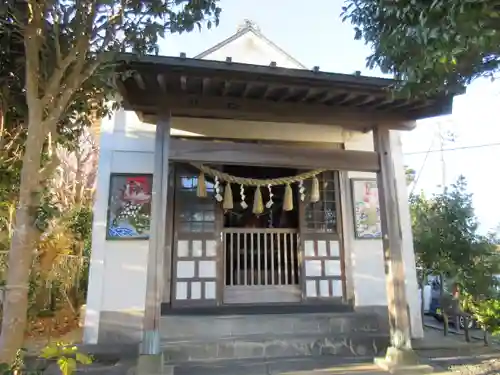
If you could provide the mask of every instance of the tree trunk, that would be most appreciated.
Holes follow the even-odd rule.
[[[444,336],[447,336],[449,332],[449,320],[448,313],[444,307],[445,306],[441,306],[441,308],[443,319],[443,328],[444,326],[443,332]],[[440,279],[440,298],[442,301],[444,294],[444,283],[445,279],[443,274],[441,273],[439,277]]]
[[[483,342],[485,346],[489,346],[490,344],[490,339],[488,329],[487,329],[483,327]]]
[[[35,226],[36,207],[39,203],[40,173],[43,145],[50,126],[55,126],[56,118],[53,124],[47,124],[43,122],[45,109],[40,99],[40,80],[42,76],[40,66],[41,46],[43,42],[41,33],[45,20],[38,2],[32,1],[22,1],[16,3],[20,21],[23,25],[23,35],[26,61],[25,70],[25,92],[28,109],[27,133],[19,186],[19,199],[15,217],[15,225],[8,258],[8,270],[6,284],[6,294],[3,303],[3,315],[0,339],[0,363],[10,364],[15,360],[17,351],[22,347],[27,320],[29,281],[31,267],[36,243],[39,238],[39,233]]]
[[[35,203],[34,198],[39,187],[39,172],[41,161],[41,155],[44,138],[44,134],[40,126],[41,116],[33,116],[30,107],[30,119],[21,175],[19,203],[16,211],[15,224],[8,260],[8,270],[7,274],[5,299],[3,303],[3,315],[0,339],[0,363],[12,363],[18,350],[22,347],[27,318],[29,278],[35,246],[39,233],[34,224]],[[35,115],[42,112],[34,111]]]
[[[424,298],[425,294],[424,292],[424,288],[426,277],[424,273],[422,271],[422,275],[419,279],[420,288],[421,294],[421,301],[420,305],[421,313],[422,324],[424,324],[425,318],[425,303]]]
[[[468,326],[469,324],[470,319],[468,315],[466,314],[463,315],[464,319],[464,331],[465,341],[467,342],[471,342],[470,331]]]

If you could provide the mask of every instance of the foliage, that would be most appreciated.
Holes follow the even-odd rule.
[[[56,147],[61,163],[51,180],[47,182],[42,196],[35,223],[41,234],[37,247],[37,255],[34,260],[30,278],[29,304],[28,313],[31,317],[38,316],[45,309],[50,301],[61,301],[65,306],[68,302],[70,294],[74,299],[72,309],[78,310],[79,304],[85,299],[88,279],[88,264],[86,260],[90,255],[90,249],[92,218],[92,208],[98,156],[98,150],[92,135],[85,129],[78,140],[77,146],[71,151],[62,146]],[[79,295],[71,295],[72,288]],[[5,273],[5,265],[2,265],[2,273]]]
[[[471,309],[477,321],[481,326],[485,330],[495,335],[500,335],[500,299],[486,299],[471,305]]]
[[[24,361],[25,349],[19,349],[16,353],[15,359],[12,364],[2,363],[0,365],[0,374],[5,375],[17,375],[18,373],[22,373],[22,371],[26,369],[25,368]],[[36,371],[35,374],[41,373],[41,371]]]
[[[215,0],[153,0],[145,2],[140,0],[88,0],[84,1],[36,0],[17,1],[9,0],[0,3],[0,33],[3,44],[16,46],[18,64],[7,63],[14,54],[6,54],[7,68],[2,71],[5,77],[14,77],[15,83],[7,87],[11,94],[1,109],[2,114],[12,106],[20,116],[12,127],[23,134],[20,150],[17,191],[13,198],[18,208],[11,222],[24,230],[13,230],[10,245],[7,284],[22,288],[8,288],[3,303],[3,317],[0,341],[0,362],[12,362],[16,351],[22,344],[22,335],[26,325],[27,293],[23,286],[29,282],[32,255],[40,238],[40,229],[45,231],[57,227],[54,222],[60,222],[65,213],[54,202],[56,194],[47,186],[61,162],[56,146],[62,144],[70,151],[84,128],[116,108],[113,71],[116,53],[128,51],[143,54],[158,52],[158,42],[165,32],[179,32],[190,31],[206,22],[207,26],[218,23],[220,11]],[[80,197],[80,187],[75,186],[76,197]],[[76,199],[76,207],[80,207],[80,199]],[[41,214],[46,216],[38,220]]]
[[[429,199],[422,195],[410,196],[410,206],[412,217],[412,224],[414,243],[418,266],[428,274],[441,274],[461,286],[462,293],[462,308],[473,313],[478,322],[492,332],[500,331],[500,312],[498,302],[498,282],[495,276],[500,274],[500,254],[497,250],[491,236],[482,236],[477,233],[477,222],[472,204],[471,195],[467,193],[467,186],[464,178],[460,177],[454,185],[441,194],[436,195]]]
[[[405,172],[406,182],[407,186],[411,185],[414,181],[415,183],[416,174],[416,170],[407,166],[405,166]]]
[[[40,356],[46,359],[56,359],[58,366],[61,371],[62,375],[71,375],[76,371],[76,367],[78,363],[85,365],[92,364],[92,358],[85,354],[80,352],[77,347],[73,345],[69,345],[59,342],[58,342],[44,348]]]
[[[383,72],[393,74],[403,84],[399,86],[408,89],[410,93],[434,94],[441,91],[454,92],[474,79],[483,76],[491,77],[500,72],[500,4],[495,0],[472,1],[468,0],[449,1],[445,0],[405,0],[401,1],[381,0],[346,0],[342,14],[344,21],[349,20],[355,27],[355,39],[362,39],[372,47],[372,53],[367,59],[367,67],[379,66]]]
[[[34,374],[43,374],[47,367],[47,361],[55,361],[62,375],[71,375],[75,373],[78,364],[87,365],[91,364],[93,361],[93,357],[79,351],[77,347],[71,344],[67,344],[60,342],[56,342],[48,345],[42,349],[39,357],[45,361],[35,366],[35,368],[26,368],[24,358],[26,350],[20,348],[17,352],[15,361],[11,364],[0,364],[0,374],[5,375],[13,375],[25,373]]]
[[[430,273],[442,273],[449,277],[466,277],[467,271],[464,267],[468,267],[475,253],[481,246],[476,233],[477,225],[472,204],[471,195],[466,192],[467,186],[464,178],[460,177],[454,185],[443,193],[428,199],[423,195],[414,195],[410,197],[410,206],[412,217],[412,225],[415,249],[418,265]]]

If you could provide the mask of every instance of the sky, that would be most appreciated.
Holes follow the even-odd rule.
[[[442,189],[443,176],[447,185],[452,184],[461,174],[466,177],[480,224],[480,231],[486,233],[500,224],[500,199],[497,194],[500,187],[500,175],[497,171],[500,157],[500,116],[496,115],[500,106],[500,83],[484,79],[473,82],[465,95],[455,98],[452,116],[421,121],[413,131],[403,134],[402,138],[406,164],[417,171],[418,182],[409,189],[417,192],[423,190],[428,194],[439,193]],[[264,35],[302,63],[309,67],[319,66],[321,71],[351,74],[359,69],[363,75],[382,76],[379,70],[369,70],[365,64],[366,58],[370,53],[370,48],[361,41],[355,41],[352,24],[342,22],[340,17],[343,0],[309,0],[306,7],[304,1],[294,0],[268,0],[238,1],[220,0],[222,11],[220,25],[216,28],[179,35],[171,35],[162,42],[160,53],[164,55],[177,56],[183,51],[188,57],[192,57],[220,42],[235,33],[239,24],[248,19],[256,23]],[[445,142],[444,148],[451,150],[440,153],[439,130],[443,133],[453,132],[455,140]],[[444,158],[444,164],[441,159],[442,154]]]

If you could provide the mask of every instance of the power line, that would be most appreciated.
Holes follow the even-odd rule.
[[[468,149],[484,148],[491,147],[496,147],[500,146],[500,142],[496,143],[484,144],[480,145],[466,146],[452,148],[448,148],[433,150],[410,152],[404,153],[404,155],[429,154],[428,153],[442,152],[453,151]]]
[[[435,138],[433,137],[428,150],[425,154],[425,156],[422,164],[414,181],[413,180],[413,185],[410,195],[414,195],[413,194],[417,186],[419,179],[422,174],[424,168],[430,151],[434,143]]]

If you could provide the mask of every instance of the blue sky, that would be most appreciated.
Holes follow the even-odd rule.
[[[500,157],[500,117],[495,115],[500,105],[500,82],[490,83],[487,79],[473,82],[467,94],[455,99],[453,115],[446,118],[422,121],[415,130],[402,136],[406,164],[421,173],[415,191],[423,190],[429,193],[438,192],[442,181],[442,164],[439,149],[438,122],[442,129],[454,131],[456,138],[455,142],[445,144],[446,149],[459,149],[444,152],[446,184],[453,183],[460,174],[465,175],[474,198],[474,203],[481,225],[481,231],[485,232],[500,224],[500,198],[498,194],[500,179],[496,166]],[[309,0],[306,7],[304,1],[292,0],[270,0],[237,1],[221,0],[220,5],[223,10],[219,27],[209,30],[196,31],[188,34],[170,36],[162,43],[161,54],[177,56],[184,51],[189,58],[207,49],[233,34],[244,19],[249,19],[255,22],[267,37],[308,67],[319,66],[322,71],[349,73],[359,70],[365,75],[380,76],[380,71],[366,69],[365,60],[371,50],[361,42],[353,40],[354,34],[351,24],[341,22],[340,16],[343,0]],[[430,147],[432,151],[425,157]]]

